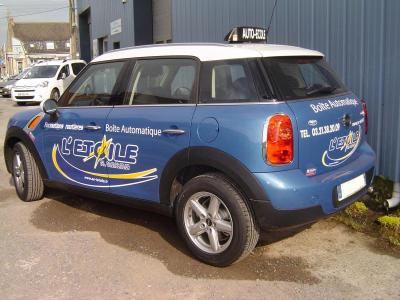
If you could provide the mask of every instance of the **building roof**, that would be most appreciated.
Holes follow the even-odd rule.
[[[70,50],[69,46],[70,36],[70,31],[69,24],[64,22],[17,22],[12,24],[13,35],[13,39],[17,39],[23,46],[25,53],[29,55],[41,55],[68,54]]]
[[[229,59],[234,59],[252,57],[268,57],[291,56],[325,56],[320,52],[303,48],[284,45],[266,44],[237,44],[183,43],[181,44],[173,44],[151,45],[128,48],[108,52],[94,59],[93,62],[135,57],[168,56],[193,56],[202,61],[207,61]]]
[[[13,29],[14,37],[24,42],[50,41],[64,41],[70,39],[70,31],[69,24],[65,22],[15,22],[13,25]]]

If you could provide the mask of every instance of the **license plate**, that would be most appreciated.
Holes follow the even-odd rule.
[[[353,195],[363,189],[366,185],[366,178],[365,174],[363,174],[343,183],[338,186],[337,187],[338,201],[341,201]]]
[[[30,94],[28,93],[17,93],[17,96],[30,96]]]

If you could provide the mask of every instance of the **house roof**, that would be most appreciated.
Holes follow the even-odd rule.
[[[69,24],[65,22],[14,22],[13,29],[14,37],[24,42],[43,41],[64,41],[70,39],[70,31]]]
[[[38,54],[65,54],[69,53],[69,47],[67,44],[70,38],[70,31],[69,24],[64,22],[17,22],[13,24],[13,38],[18,40],[23,45],[25,53],[29,55]]]

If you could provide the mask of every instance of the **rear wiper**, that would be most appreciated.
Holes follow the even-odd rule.
[[[333,92],[338,89],[336,87],[328,86],[324,86],[320,87],[312,89],[305,94],[309,96],[311,95],[319,93],[325,93],[329,94]]]

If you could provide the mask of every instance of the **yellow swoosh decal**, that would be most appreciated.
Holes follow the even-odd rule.
[[[156,167],[151,169],[147,170],[133,173],[123,174],[108,174],[91,172],[79,169],[80,171],[89,175],[98,177],[114,179],[135,179],[143,177],[153,173],[157,171]],[[55,145],[53,146],[52,157],[53,163],[57,170],[65,177],[69,179],[69,177],[65,173],[60,167],[57,161],[56,155],[57,151],[57,146]]]
[[[56,145],[53,146],[52,156],[52,160],[55,167],[61,175],[62,175],[68,179],[71,180],[71,178],[66,174],[64,172],[60,167],[57,161],[56,157],[57,149]]]

